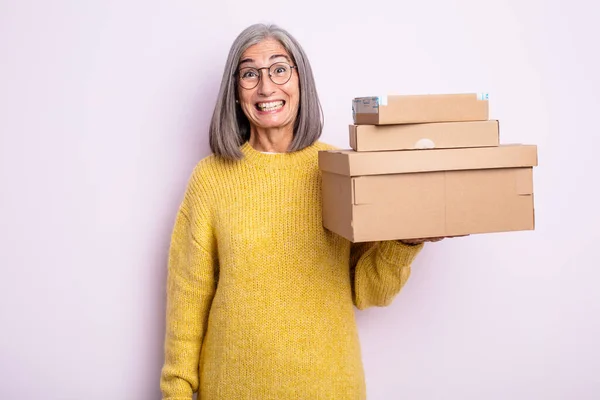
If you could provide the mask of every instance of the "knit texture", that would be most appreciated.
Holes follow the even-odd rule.
[[[190,400],[194,391],[199,391],[198,399],[207,400],[273,399],[354,400],[367,398],[358,334],[353,309],[389,305],[409,278],[411,263],[423,245],[409,246],[395,241],[355,244],[323,228],[321,214],[321,185],[317,151],[332,149],[329,145],[318,142],[304,150],[281,154],[266,154],[256,151],[246,142],[242,147],[243,161],[227,161],[211,155],[200,161],[194,169],[177,215],[172,235],[168,266],[165,359],[160,382],[164,400]]]

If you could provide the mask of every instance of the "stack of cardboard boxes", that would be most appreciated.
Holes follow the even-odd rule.
[[[530,230],[534,230],[533,167],[537,165],[537,149],[536,145],[500,144],[498,120],[489,120],[489,99],[485,94],[435,94],[429,95],[407,95],[354,98],[353,103],[353,123],[350,127],[350,150],[321,151],[319,155],[319,167],[322,173],[323,224],[328,229],[354,242],[405,239]]]

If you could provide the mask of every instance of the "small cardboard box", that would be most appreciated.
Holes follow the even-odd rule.
[[[322,173],[323,226],[353,242],[374,241],[530,230],[534,230],[533,167],[537,165],[537,147],[533,145],[501,145],[496,147],[422,150],[391,152],[356,152],[348,150],[323,151],[319,153],[319,166]]]
[[[351,148],[356,151],[387,151],[417,149],[444,148],[479,147],[499,146],[499,124],[497,120],[485,121],[410,124],[390,125],[379,126],[375,125],[349,125],[349,139]]]
[[[358,97],[353,99],[352,108],[354,124],[359,125],[383,125],[417,123],[448,122],[475,121],[489,120],[489,102],[487,94],[467,93],[469,94],[435,94],[413,95],[398,95],[367,97]]]

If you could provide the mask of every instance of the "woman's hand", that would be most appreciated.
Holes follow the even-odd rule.
[[[426,242],[438,242],[446,238],[451,238],[469,236],[467,235],[457,235],[453,236],[435,237],[427,238],[409,239],[405,239],[399,240],[399,242],[410,245],[415,245],[420,244]]]

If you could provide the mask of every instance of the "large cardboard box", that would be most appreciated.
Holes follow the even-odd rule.
[[[404,124],[392,125],[349,125],[349,140],[351,148],[356,151],[388,151],[418,149],[476,147],[499,146],[499,124],[497,120],[484,121],[459,122],[439,123]]]
[[[466,94],[434,94],[412,95],[397,95],[366,97],[358,97],[353,99],[352,106],[354,125],[381,125],[417,123],[476,121],[489,120],[489,101],[487,94],[468,93]]]
[[[323,151],[319,153],[319,166],[322,172],[323,223],[326,228],[354,242],[372,241],[530,230],[534,230],[533,167],[537,165],[537,147],[533,145],[501,145],[497,147],[423,150],[390,152],[356,152],[348,150]]]

